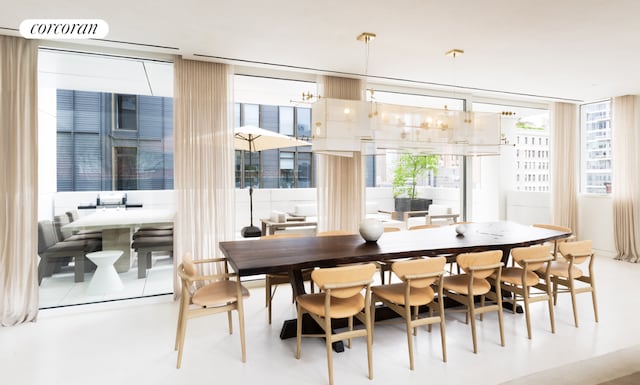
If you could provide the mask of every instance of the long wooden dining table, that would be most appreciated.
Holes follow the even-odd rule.
[[[420,230],[384,233],[377,242],[366,242],[359,234],[318,237],[303,237],[219,242],[219,247],[237,274],[241,277],[263,274],[288,272],[295,297],[305,292],[301,269],[332,267],[342,264],[378,261],[390,261],[400,258],[454,254],[492,250],[500,250],[504,253],[502,260],[506,265],[512,248],[529,246],[567,237],[572,234],[506,221],[495,222],[473,223],[465,224],[466,230],[462,236],[456,232],[456,225],[445,226]],[[287,320],[283,326],[281,338],[295,337],[295,320]]]

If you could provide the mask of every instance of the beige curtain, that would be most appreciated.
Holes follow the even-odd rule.
[[[0,36],[0,325],[9,326],[35,320],[38,310],[37,258],[37,173],[38,169],[37,122],[37,42],[14,37]]]
[[[578,178],[578,155],[577,150],[579,143],[578,116],[578,105],[566,103],[554,103],[551,110],[552,120],[551,129],[552,133],[551,148],[551,210],[552,223],[558,225],[572,228],[574,235],[578,234],[577,202]]]
[[[639,222],[639,211],[638,197],[640,193],[640,181],[638,175],[638,168],[640,164],[640,157],[638,153],[640,146],[640,108],[638,96],[622,96],[613,99],[612,150],[615,157],[612,163],[612,182],[614,238],[617,254],[616,259],[634,262],[639,262],[638,244],[640,227]]]
[[[362,157],[360,152],[353,152],[351,157],[317,154],[317,169],[318,227],[318,231],[344,230],[356,232],[364,212],[365,187]],[[321,85],[323,96],[329,98],[359,100],[362,96],[362,85],[360,80],[332,77],[324,77]]]
[[[191,252],[194,259],[205,259],[219,256],[218,242],[234,239],[234,215],[235,199],[233,134],[232,119],[233,99],[231,93],[232,81],[230,72],[227,65],[215,63],[185,60],[178,58],[174,66],[174,135],[176,210],[174,257],[174,265],[178,265],[184,252]],[[175,285],[176,297],[179,292],[177,279]]]

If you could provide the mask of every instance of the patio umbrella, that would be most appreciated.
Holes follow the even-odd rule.
[[[234,146],[236,150],[243,150],[251,152],[249,153],[258,152],[264,150],[298,146],[309,146],[311,143],[303,141],[271,131],[250,125],[237,127],[234,134]],[[252,200],[253,188],[250,184],[249,195],[250,193],[250,226],[242,228],[241,233],[242,237],[257,237],[261,236],[261,230],[253,225],[253,207]],[[252,156],[250,156],[250,170],[252,167]]]

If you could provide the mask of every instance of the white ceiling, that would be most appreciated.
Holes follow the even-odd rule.
[[[474,94],[486,94],[485,90],[575,101],[587,101],[640,92],[640,1],[634,0],[378,0],[323,1],[259,0],[211,1],[195,0],[142,2],[115,0],[96,2],[73,0],[60,1],[0,0],[0,33],[15,34],[21,21],[28,18],[101,18],[109,24],[108,40],[135,44],[107,43],[118,47],[185,55],[208,55],[210,60],[229,59],[246,67],[264,63],[295,71],[342,74],[363,74],[365,70],[365,44],[355,40],[358,34],[365,31],[377,33],[378,37],[370,45],[368,76],[376,81],[436,88],[441,84],[470,88]],[[454,60],[443,53],[453,48],[464,49],[466,53]]]

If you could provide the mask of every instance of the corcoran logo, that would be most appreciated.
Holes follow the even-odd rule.
[[[29,39],[98,39],[106,37],[109,31],[109,26],[104,20],[98,19],[27,19],[20,23],[20,32],[23,37]]]

